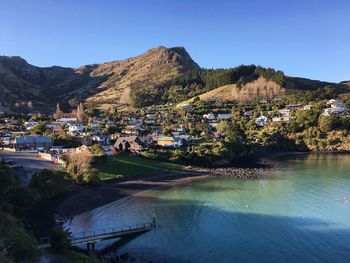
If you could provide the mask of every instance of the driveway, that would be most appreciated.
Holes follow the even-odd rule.
[[[50,161],[39,158],[36,153],[11,152],[8,152],[0,151],[0,157],[5,160],[13,160],[17,163],[15,164],[20,164],[24,167],[23,172],[17,172],[21,180],[21,185],[26,186],[29,184],[32,176],[34,174],[39,170],[44,169],[59,169],[60,167],[52,162]]]

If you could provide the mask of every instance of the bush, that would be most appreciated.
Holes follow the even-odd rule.
[[[68,184],[65,178],[66,174],[67,173],[57,171],[53,171],[44,169],[40,171],[32,177],[32,179],[30,185],[31,188],[36,190],[41,196],[42,197],[51,197],[64,192],[67,188]]]
[[[56,251],[57,252],[62,252],[70,248],[71,244],[69,238],[69,233],[63,230],[61,226],[56,226],[53,230],[50,236],[50,241],[52,249]]]

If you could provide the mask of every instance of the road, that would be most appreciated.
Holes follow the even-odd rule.
[[[39,170],[44,169],[57,169],[60,167],[59,166],[50,161],[45,160],[38,157],[36,153],[11,152],[8,152],[0,151],[0,157],[5,160],[14,160],[17,164],[21,164],[24,168],[23,172],[18,173],[19,176],[21,180],[21,185],[26,186],[30,183],[31,178],[33,174]]]

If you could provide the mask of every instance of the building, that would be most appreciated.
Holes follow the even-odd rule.
[[[38,122],[36,121],[28,121],[24,123],[24,127],[25,126],[27,130],[31,130],[32,128],[38,124]]]
[[[61,127],[56,127],[52,129],[52,133],[56,135],[65,135],[66,134],[63,128]]]
[[[66,123],[73,122],[77,122],[77,118],[62,118],[55,120],[58,122]]]
[[[287,110],[288,109],[297,108],[301,108],[302,106],[302,104],[290,104],[286,105]]]
[[[174,145],[175,143],[175,139],[173,137],[169,136],[162,136],[157,138],[157,143],[158,145],[166,147],[167,146]]]
[[[108,145],[108,143],[109,139],[107,135],[96,135],[92,136],[92,141],[96,143],[98,143],[104,145]]]
[[[214,114],[212,113],[207,113],[209,114],[205,114],[204,113],[203,118],[205,118],[209,120],[215,120],[216,118]]]
[[[49,137],[43,136],[23,136],[15,138],[13,147],[17,150],[47,150],[51,148],[53,144],[53,140]]]
[[[228,120],[232,119],[232,114],[230,113],[219,113],[218,115],[218,119],[221,120]]]
[[[265,126],[268,122],[268,118],[264,116],[260,116],[255,120],[255,124],[259,126]]]
[[[82,124],[78,123],[73,124],[75,123],[71,124],[68,124],[69,128],[69,132],[72,133],[78,133],[82,132],[84,128]]]
[[[311,110],[313,106],[314,105],[305,105],[303,108],[303,110]]]
[[[137,153],[141,151],[146,148],[144,143],[140,140],[138,136],[128,136],[126,137],[119,137],[115,143],[114,146],[115,149],[120,152],[135,152]]]
[[[326,116],[328,116],[336,114],[341,114],[345,112],[346,108],[345,104],[340,101],[332,100],[331,100],[327,102],[327,105],[329,105],[332,107],[324,109],[323,115]],[[333,103],[330,103],[331,102]]]
[[[284,116],[280,117],[273,117],[272,120],[274,122],[289,122],[291,121],[291,117],[287,116]]]

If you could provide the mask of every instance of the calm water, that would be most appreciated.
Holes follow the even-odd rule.
[[[145,195],[113,203],[75,217],[70,227],[73,232],[105,228],[105,227],[150,221],[155,211],[157,218],[158,228],[135,239],[118,250],[118,253],[128,252],[137,258],[137,262],[151,261],[156,262],[350,262],[350,203],[344,202],[343,197],[350,197],[350,155],[314,155],[278,159],[283,168],[276,172],[268,179],[253,181],[243,181],[232,179],[213,179],[175,187],[168,189],[150,191]]]

